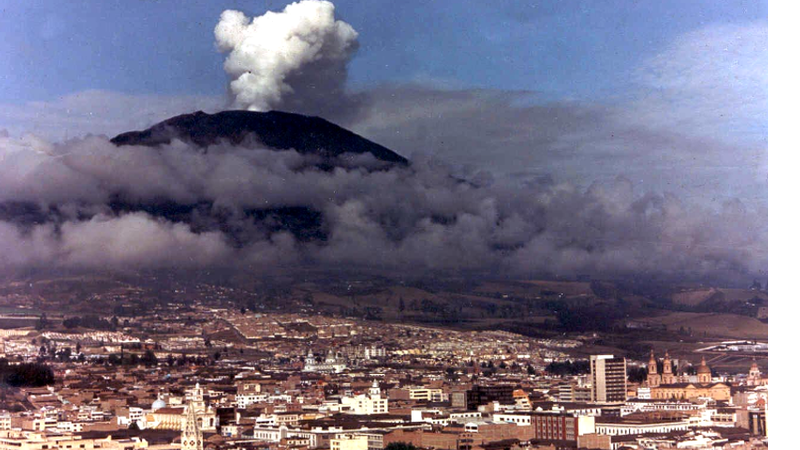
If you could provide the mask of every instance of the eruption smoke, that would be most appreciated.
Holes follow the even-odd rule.
[[[229,53],[223,68],[231,78],[230,89],[233,108],[260,111],[275,109],[323,115],[334,106],[342,107],[341,101],[346,100],[344,89],[347,76],[347,65],[358,46],[357,33],[349,24],[334,18],[334,5],[326,1],[304,0],[289,5],[281,12],[268,12],[251,20],[241,12],[233,10],[223,12],[215,29],[216,41],[219,51]]]

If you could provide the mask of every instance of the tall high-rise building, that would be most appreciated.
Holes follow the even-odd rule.
[[[626,401],[627,377],[626,362],[625,358],[616,358],[612,355],[592,355],[590,359],[592,386],[592,401],[597,402],[622,402]]]

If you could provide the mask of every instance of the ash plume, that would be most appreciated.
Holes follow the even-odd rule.
[[[349,101],[344,90],[347,77],[347,65],[358,47],[358,33],[348,24],[334,18],[334,5],[326,1],[305,0],[288,5],[282,12],[269,12],[251,19],[239,11],[229,10],[223,12],[215,29],[216,44],[219,50],[228,54],[223,67],[231,79],[229,87],[233,108],[254,111],[266,111],[274,109],[323,115],[334,107],[343,108]]]

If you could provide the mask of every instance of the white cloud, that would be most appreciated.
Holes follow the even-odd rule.
[[[644,126],[667,128],[682,133],[738,144],[744,140],[751,143],[764,143],[766,138],[767,114],[768,59],[767,48],[767,23],[758,22],[744,25],[714,25],[682,35],[660,53],[646,61],[635,73],[636,81],[643,86],[642,96],[629,107],[625,119]]]
[[[323,105],[343,99],[344,87],[347,77],[347,65],[358,47],[358,33],[348,24],[340,20],[335,20],[333,3],[325,1],[305,0],[287,5],[282,12],[268,12],[251,20],[239,11],[231,10],[224,11],[215,29],[216,42],[220,51],[228,53],[224,67],[231,79],[230,86],[234,108],[256,111],[266,111],[271,109],[306,110],[313,114]]]

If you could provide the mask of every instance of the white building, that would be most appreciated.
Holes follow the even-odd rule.
[[[368,395],[362,394],[350,397],[341,397],[342,408],[344,413],[360,415],[365,415],[384,414],[388,412],[388,399],[382,398],[380,389],[376,380],[369,390]]]
[[[302,372],[327,372],[340,373],[344,371],[347,367],[344,361],[336,357],[330,349],[325,359],[322,363],[317,363],[312,351],[310,348],[305,359],[305,363]]]

